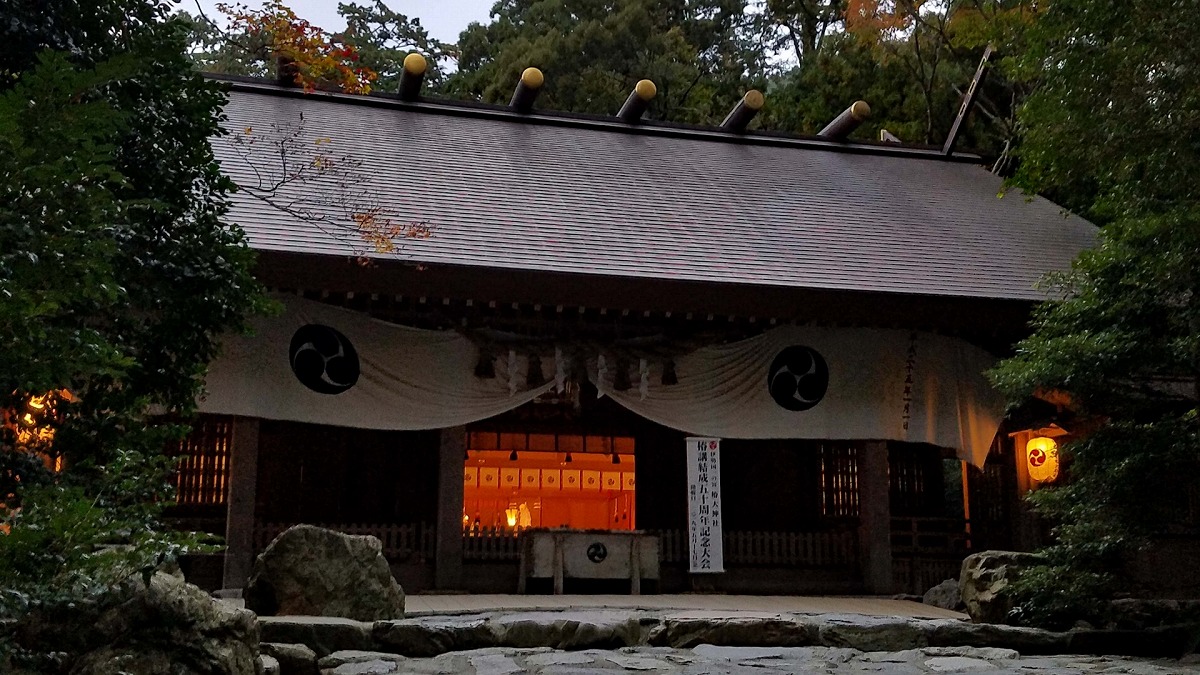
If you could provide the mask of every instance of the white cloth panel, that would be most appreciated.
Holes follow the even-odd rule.
[[[734,439],[786,438],[844,440],[889,440],[927,443],[955,449],[960,458],[982,467],[1004,413],[1003,401],[983,373],[996,362],[989,353],[959,339],[899,330],[848,328],[818,328],[786,326],[737,342],[702,348],[674,360],[679,384],[661,385],[662,362],[652,362],[645,397],[636,386],[624,391],[613,391],[613,358],[607,358],[607,369],[600,371],[594,358],[588,371],[599,390],[633,412],[661,424],[693,434]],[[783,349],[798,345],[813,349],[823,357],[828,367],[828,388],[818,403],[803,411],[784,409],[771,397],[769,378],[772,362]],[[910,368],[912,382],[906,384]]]
[[[662,360],[619,359],[617,353],[589,359],[588,374],[599,390],[640,416],[687,433],[722,438],[755,439],[779,438],[924,442],[955,449],[961,458],[981,467],[1003,416],[1003,402],[982,373],[995,362],[990,354],[958,339],[898,330],[785,327],[737,342],[702,348],[674,359],[678,384],[662,385]],[[286,308],[281,315],[255,320],[253,336],[228,336],[206,379],[207,394],[198,402],[201,412],[373,429],[416,430],[456,426],[491,417],[518,407],[554,387],[556,378],[565,375],[562,363],[550,363],[550,354],[540,356],[545,385],[526,389],[528,355],[518,352],[512,369],[507,347],[494,353],[494,378],[478,378],[473,374],[480,355],[476,345],[457,332],[414,329],[374,320],[364,314],[290,296],[279,298]],[[357,383],[338,394],[318,393],[303,385],[291,369],[291,344],[298,329],[312,323],[338,330],[357,352],[361,368]],[[788,347],[805,347],[820,355],[828,368],[828,386],[819,400],[801,400],[800,410],[788,410],[773,399],[769,384],[773,360]],[[611,388],[617,362],[628,366],[631,388],[619,393]]]
[[[478,349],[469,339],[453,331],[435,331],[409,328],[373,319],[364,314],[290,296],[277,298],[286,308],[282,315],[255,320],[253,336],[229,336],[222,341],[222,353],[211,366],[206,381],[206,394],[199,402],[200,412],[383,430],[418,430],[451,427],[485,419],[516,408],[552,388],[554,381],[526,390],[527,356],[519,355],[515,369],[509,369],[507,348],[496,353],[494,378],[477,378],[473,372],[478,361]],[[292,371],[289,350],[295,331],[308,323],[329,326],[344,334],[357,352],[362,371],[355,385],[336,395],[317,393],[303,385]],[[516,394],[509,391],[510,372],[516,386]]]

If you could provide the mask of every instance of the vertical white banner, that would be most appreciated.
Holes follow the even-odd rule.
[[[723,542],[720,476],[719,439],[709,438],[687,438],[688,492],[689,514],[689,572],[694,573],[723,573]]]

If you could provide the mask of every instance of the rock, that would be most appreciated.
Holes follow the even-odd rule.
[[[993,670],[994,666],[987,661],[975,658],[954,656],[948,656],[946,657],[934,657],[929,659],[924,662],[926,667],[935,672],[959,672],[977,670]]]
[[[920,600],[925,604],[944,609],[958,611],[964,607],[958,579],[947,579],[927,591]]]
[[[454,617],[427,617],[390,621],[378,621],[373,625],[372,636],[379,648],[413,657],[430,657],[447,652],[472,650],[496,646],[500,644],[496,633],[482,615]]]
[[[704,644],[721,646],[770,647],[804,647],[818,644],[818,628],[814,625],[795,619],[775,617],[692,618],[684,616],[665,618],[661,624],[650,630],[649,643],[656,646],[667,646],[679,648],[689,648]]]
[[[468,661],[475,670],[476,675],[509,675],[526,672],[509,655],[502,653],[485,653],[469,656]]]
[[[389,566],[382,554],[382,544],[376,537],[348,535],[309,525],[297,525],[279,534],[257,558],[245,591],[246,607],[261,615],[307,615],[340,617],[366,621],[403,618],[405,594],[393,577]]]
[[[72,607],[62,614],[43,615],[37,614],[24,617],[17,628],[17,640],[22,647],[43,652],[62,652],[73,665],[69,672],[80,674],[107,675],[128,672],[149,675],[183,675],[218,672],[230,675],[252,675],[256,673],[259,635],[254,615],[248,611],[223,606],[197,587],[186,583],[177,575],[159,572],[152,576],[148,585],[140,577],[128,580],[95,602]]]
[[[625,671],[652,671],[665,669],[665,665],[660,661],[651,657],[639,656],[617,655],[610,655],[605,657],[607,661],[612,663],[619,668]]]
[[[960,595],[967,611],[973,621],[980,623],[1004,623],[1013,605],[1005,591],[1022,569],[1042,562],[1043,558],[1035,554],[1004,551],[984,551],[968,556],[963,562],[959,582]]]
[[[372,624],[342,618],[330,617],[287,616],[285,617],[259,617],[260,636],[264,642],[307,645],[318,658],[342,650],[374,650],[376,646],[371,634]]]
[[[1200,600],[1138,599],[1130,598],[1114,600],[1110,606],[1110,614],[1111,622],[1108,628],[1127,629],[1140,629],[1189,623],[1200,623]]]
[[[991,624],[976,624],[952,620],[938,620],[926,622],[929,628],[929,645],[933,647],[988,647],[1014,650],[1024,655],[1057,654],[1070,653],[1070,634],[1049,631],[1033,628]]]
[[[334,669],[342,665],[372,662],[377,661],[385,661],[393,663],[400,663],[406,660],[404,656],[390,653],[360,650],[341,650],[321,658],[317,664],[320,669]]]
[[[381,660],[372,660],[341,665],[335,668],[323,670],[322,673],[330,675],[388,675],[399,671],[399,664],[393,661]]]
[[[318,675],[317,657],[314,651],[303,644],[275,643],[264,642],[260,644],[260,653],[271,657],[277,660],[280,666],[280,675]]]
[[[533,655],[525,659],[527,664],[537,666],[570,666],[589,665],[593,663],[594,657],[588,654],[579,652],[567,652],[555,651],[555,652]]]
[[[638,617],[629,612],[590,612],[531,612],[507,614],[492,618],[488,623],[495,636],[496,644],[507,647],[548,647],[556,649],[573,650],[594,648],[605,649],[642,644],[642,627]]]
[[[1000,661],[1017,659],[1021,656],[1016,650],[990,647],[956,646],[958,647],[925,647],[919,651],[926,656],[959,656],[994,661]]]
[[[820,641],[824,646],[850,648],[862,651],[899,651],[926,646],[929,642],[924,622],[912,622],[902,618],[861,616],[857,615],[827,615],[822,617],[819,632]]]
[[[260,654],[258,657],[260,675],[282,675],[280,663],[275,658],[265,655]]]

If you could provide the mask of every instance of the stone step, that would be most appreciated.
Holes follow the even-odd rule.
[[[502,612],[453,616],[434,616],[370,622],[328,617],[290,616],[259,618],[262,642],[306,645],[318,659],[340,651],[378,652],[426,659],[448,653],[494,648],[547,648],[559,650],[611,649],[637,647],[691,648],[700,645],[776,648],[809,647],[843,648],[866,652],[892,652],[930,647],[941,648],[968,647],[1013,650],[1023,655],[1087,654],[1177,658],[1194,650],[1200,638],[1200,628],[1182,626],[1133,631],[1107,630],[1075,630],[1064,632],[940,619],[936,620],[839,614],[803,615],[746,613],[719,615],[708,613],[592,610],[586,611]]]

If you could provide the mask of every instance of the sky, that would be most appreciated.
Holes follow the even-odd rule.
[[[385,4],[395,11],[419,20],[433,38],[449,42],[456,42],[459,34],[471,22],[487,23],[494,0],[385,0]],[[338,0],[284,0],[286,4],[300,17],[328,31],[338,31],[346,26],[337,13]],[[214,7],[222,0],[198,0],[204,12],[219,25],[225,25],[221,15]],[[179,8],[195,14],[197,0],[181,0]],[[254,9],[260,5],[260,0],[241,0]],[[370,4],[372,0],[358,0],[359,4]],[[236,4],[236,0],[229,0],[228,4]]]

